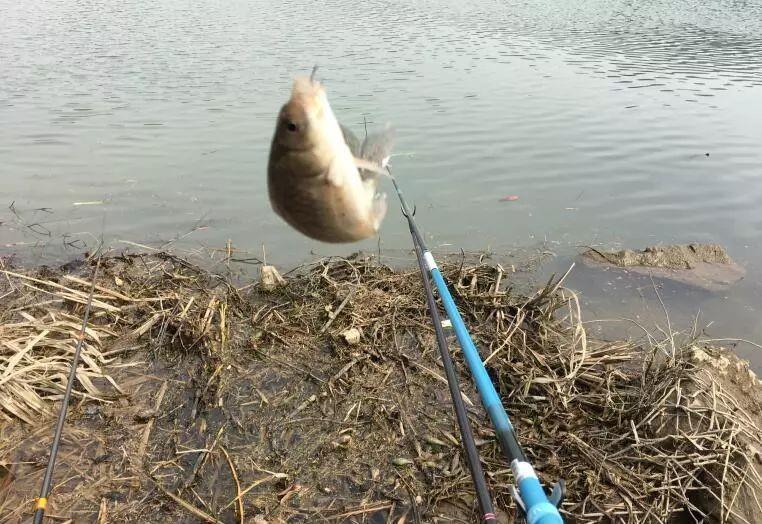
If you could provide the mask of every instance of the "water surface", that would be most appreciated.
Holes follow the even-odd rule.
[[[44,257],[75,252],[98,237],[159,246],[168,241],[192,247],[223,248],[229,238],[235,248],[258,253],[265,243],[270,259],[285,266],[310,257],[310,253],[337,254],[376,247],[376,239],[344,247],[316,243],[287,228],[270,210],[265,191],[266,156],[277,110],[287,96],[292,76],[317,65],[339,118],[360,133],[364,117],[374,126],[390,121],[399,129],[395,170],[434,246],[470,249],[506,249],[543,242],[558,254],[560,266],[582,245],[642,247],[655,242],[711,241],[723,243],[750,272],[745,282],[720,297],[678,292],[671,306],[688,320],[701,307],[715,322],[716,335],[762,339],[757,320],[760,302],[762,161],[762,2],[729,0],[595,1],[327,1],[125,2],[66,0],[22,3],[0,0],[0,223],[2,253],[31,253]],[[406,228],[393,204],[382,232],[381,245],[392,250],[410,246]],[[576,282],[604,312],[624,298],[582,272]],[[518,195],[517,201],[500,202],[506,195]],[[625,300],[628,313],[638,305]]]

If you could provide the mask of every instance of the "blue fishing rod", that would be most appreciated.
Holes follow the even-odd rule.
[[[464,323],[445,281],[431,253],[427,247],[399,186],[391,171],[387,166],[402,207],[402,213],[406,217],[416,251],[420,251],[427,270],[437,289],[473,378],[483,404],[495,429],[499,444],[504,454],[508,459],[518,488],[512,486],[512,496],[523,512],[528,524],[563,524],[558,508],[566,491],[562,479],[553,488],[550,497],[545,492],[534,469],[520,446],[516,433],[493,383],[489,376],[468,330]]]
[[[457,374],[448,347],[439,311],[433,294],[430,280],[426,273],[426,268],[422,249],[416,244],[415,250],[430,315],[452,399],[468,466],[474,483],[477,501],[481,512],[481,522],[485,524],[492,524],[497,522],[490,493],[486,481],[473,435],[471,430],[465,405],[461,394]]]

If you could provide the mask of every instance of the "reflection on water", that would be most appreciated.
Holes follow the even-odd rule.
[[[714,241],[727,245],[732,255],[749,268],[746,284],[731,292],[733,307],[754,307],[759,294],[762,176],[762,3],[726,0],[454,2],[329,0],[323,3],[250,1],[184,3],[135,0],[113,4],[88,1],[25,3],[0,0],[4,23],[0,24],[0,241],[6,254],[36,243],[36,255],[57,256],[99,236],[155,245],[174,239],[191,246],[222,247],[229,238],[240,249],[255,251],[264,243],[273,261],[287,264],[307,258],[311,252],[338,253],[375,248],[376,240],[349,246],[326,246],[305,239],[286,227],[270,210],[265,191],[266,156],[277,110],[287,95],[292,76],[318,64],[338,117],[359,131],[366,116],[373,126],[389,121],[398,128],[397,173],[434,245],[496,249],[548,240],[564,256],[583,244],[622,244],[637,247],[660,241]],[[403,221],[392,211],[383,228],[382,246],[399,249],[410,245]],[[519,200],[500,202],[509,193]]]

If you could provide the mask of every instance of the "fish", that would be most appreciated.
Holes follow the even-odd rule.
[[[268,162],[267,177],[268,195],[273,211],[289,225],[307,237],[327,243],[352,243],[377,235],[387,212],[386,194],[378,191],[379,179],[388,174],[386,170],[394,140],[394,130],[388,125],[380,132],[368,134],[362,141],[347,127],[339,123],[329,103],[325,88],[315,77],[314,70],[311,76],[297,76],[294,80],[289,100],[280,108],[272,140]]]

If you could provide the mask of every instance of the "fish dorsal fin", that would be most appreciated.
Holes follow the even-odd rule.
[[[339,126],[342,132],[345,142],[349,148],[353,156],[357,157],[361,157],[362,144],[360,140],[350,129],[340,123]]]
[[[394,144],[395,136],[394,130],[388,123],[382,131],[370,134],[366,136],[362,143],[360,157],[371,161],[384,167],[390,156]]]

